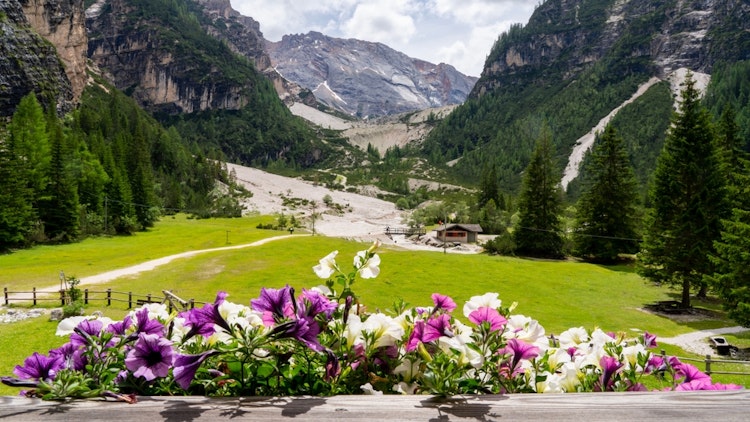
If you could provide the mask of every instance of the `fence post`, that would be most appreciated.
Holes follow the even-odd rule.
[[[32,300],[33,306],[36,306],[37,302],[36,297],[36,289],[34,286],[32,289]]]
[[[705,356],[705,372],[707,375],[711,375],[711,356],[712,355],[708,354],[706,355]]]
[[[150,303],[151,303],[152,299],[151,298],[151,294],[149,294],[151,293],[147,294],[147,302]]]
[[[190,307],[191,310],[195,308],[195,304],[194,299],[191,298],[189,301]]]
[[[84,304],[88,305],[89,295],[89,291],[88,289],[84,289]]]
[[[7,287],[5,287],[3,288],[4,292],[4,302],[6,306],[9,304],[8,294],[8,290]]]
[[[128,309],[132,309],[132,292],[128,292]]]
[[[61,306],[65,306],[65,290],[61,288],[60,293]]]
[[[108,289],[107,290],[107,306],[111,306],[111,288],[110,288]]]

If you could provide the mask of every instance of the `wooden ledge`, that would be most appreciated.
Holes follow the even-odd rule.
[[[291,419],[324,421],[337,420],[398,421],[456,420],[555,421],[587,421],[652,420],[656,421],[689,420],[746,421],[750,414],[750,390],[719,391],[638,393],[521,394],[505,395],[465,396],[442,400],[429,396],[379,396],[287,397],[271,398],[265,397],[212,398],[194,396],[176,397],[139,397],[138,403],[132,404],[100,400],[81,400],[66,402],[51,402],[21,397],[0,397],[0,419],[16,421],[63,421],[162,420],[177,421],[254,420],[270,421]]]

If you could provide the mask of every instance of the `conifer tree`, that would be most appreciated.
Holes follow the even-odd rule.
[[[22,244],[25,240],[27,234],[31,229],[35,220],[35,215],[32,205],[32,192],[25,177],[25,172],[22,163],[15,154],[12,139],[0,129],[0,180],[3,180],[0,184],[0,252]]]
[[[688,309],[691,305],[690,293],[692,288],[700,289],[705,286],[703,277],[715,271],[709,256],[714,253],[714,241],[720,237],[720,220],[727,215],[725,179],[715,145],[714,134],[709,113],[700,103],[699,93],[689,73],[682,89],[680,109],[673,117],[662,152],[658,159],[653,181],[649,194],[652,208],[648,212],[644,237],[639,258],[639,274],[655,282],[670,284],[681,289],[681,307]]]
[[[750,256],[747,252],[750,248],[750,162],[745,152],[741,149],[739,139],[739,128],[736,123],[734,109],[730,106],[724,108],[718,127],[718,136],[721,154],[727,180],[728,196],[733,209],[731,217],[722,221],[721,238],[713,244],[717,252],[711,258],[716,267],[716,272],[706,278],[722,300],[724,309],[728,311],[728,316],[743,326],[750,326]]]
[[[15,111],[8,127],[10,136],[13,141],[13,150],[16,157],[26,169],[25,179],[34,196],[33,200],[35,205],[44,193],[48,182],[48,176],[50,161],[50,148],[47,130],[47,124],[44,111],[34,94],[30,93],[21,100]]]
[[[560,216],[562,202],[559,179],[556,175],[553,159],[553,149],[549,129],[545,127],[538,141],[530,162],[526,169],[518,202],[519,221],[514,230],[514,238],[516,245],[516,252],[522,255],[557,258],[562,257],[563,240],[561,226]]]
[[[576,225],[574,236],[576,254],[593,260],[610,262],[616,260],[619,253],[636,253],[637,247],[637,183],[624,146],[624,141],[609,124],[602,135],[598,144],[593,148],[590,169],[590,178],[578,202]]]
[[[45,195],[39,205],[39,212],[44,228],[46,236],[54,241],[70,242],[76,240],[79,234],[79,201],[76,185],[66,170],[65,164],[69,154],[67,142],[62,128],[53,113],[50,112],[47,121],[51,151],[50,164],[48,176],[49,180]]]

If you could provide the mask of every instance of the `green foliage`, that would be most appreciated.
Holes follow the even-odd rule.
[[[733,63],[718,63],[714,68],[710,85],[705,98],[706,107],[710,110],[714,118],[719,118],[726,106],[731,106],[736,116],[734,120],[737,127],[737,136],[740,147],[746,151],[750,151],[750,59]]]
[[[547,131],[543,131],[531,160],[525,172],[522,189],[518,201],[519,220],[514,232],[514,240],[519,254],[538,257],[559,258],[563,256],[563,237],[560,217],[562,202],[561,194],[553,160],[551,134]]]
[[[575,251],[579,256],[598,261],[615,261],[620,253],[634,253],[638,251],[637,236],[638,216],[636,207],[637,201],[637,184],[624,147],[624,142],[612,126],[608,125],[591,152],[590,184],[586,186],[577,206],[578,210],[574,235]]]
[[[705,108],[700,105],[694,79],[689,74],[681,94],[682,101],[666,139],[663,152],[659,157],[650,196],[651,208],[648,213],[640,257],[639,273],[653,281],[679,286],[682,291],[681,306],[690,308],[690,293],[692,288],[704,288],[703,276],[715,272],[709,256],[714,253],[713,243],[720,236],[720,220],[727,216],[725,185],[726,181],[716,149],[710,116]]]

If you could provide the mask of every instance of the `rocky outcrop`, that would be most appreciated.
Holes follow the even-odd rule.
[[[572,80],[582,71],[608,57],[627,57],[631,71],[664,78],[677,69],[688,68],[695,72],[710,73],[714,63],[723,60],[735,61],[749,58],[750,28],[750,4],[742,0],[677,0],[665,2],[655,2],[647,0],[601,0],[596,2],[579,0],[548,0],[539,6],[525,27],[518,26],[502,36],[489,55],[483,72],[471,95],[480,96],[499,87],[517,83],[529,83],[523,75],[531,75],[537,81],[554,72],[556,77]]]
[[[204,27],[209,34],[226,42],[233,51],[251,60],[257,69],[263,73],[273,84],[280,98],[290,105],[295,102],[314,106],[316,102],[314,95],[308,90],[295,83],[284,78],[273,67],[269,56],[265,49],[265,40],[260,29],[260,24],[251,17],[244,16],[232,8],[229,0],[197,0],[204,8],[204,14],[210,18],[213,24]]]
[[[0,1],[0,116],[5,117],[12,115],[21,98],[35,91],[39,100],[45,107],[53,103],[59,115],[65,114],[74,108],[74,91],[69,78],[66,74],[66,67],[59,57],[55,46],[38,34],[31,25],[24,12],[21,0]],[[80,2],[76,0],[61,0],[53,3],[70,12],[71,8],[64,8],[63,4],[71,7]],[[57,27],[64,31],[66,24],[61,24]],[[64,22],[67,18],[61,12],[59,15]]]
[[[212,62],[211,57],[204,51],[199,51],[177,32],[182,28],[173,28],[166,25],[156,16],[150,16],[126,0],[102,0],[87,11],[86,25],[89,33],[88,56],[117,88],[129,94],[144,107],[152,111],[170,114],[189,113],[211,109],[238,109],[247,104],[248,86],[244,85],[240,77],[231,77],[226,70]]]
[[[477,79],[462,74],[450,65],[442,64],[436,65],[420,60],[411,58],[382,44],[352,39],[341,39],[329,37],[316,32],[301,35],[285,35],[280,42],[267,42],[267,48],[274,66],[283,77],[313,91],[318,100],[335,109],[361,117],[373,117],[460,103],[464,101]]]
[[[66,74],[71,84],[74,103],[79,100],[87,81],[86,70],[87,37],[85,27],[83,0],[21,0],[24,12],[31,26],[41,35],[55,46],[60,57],[64,64]]]

